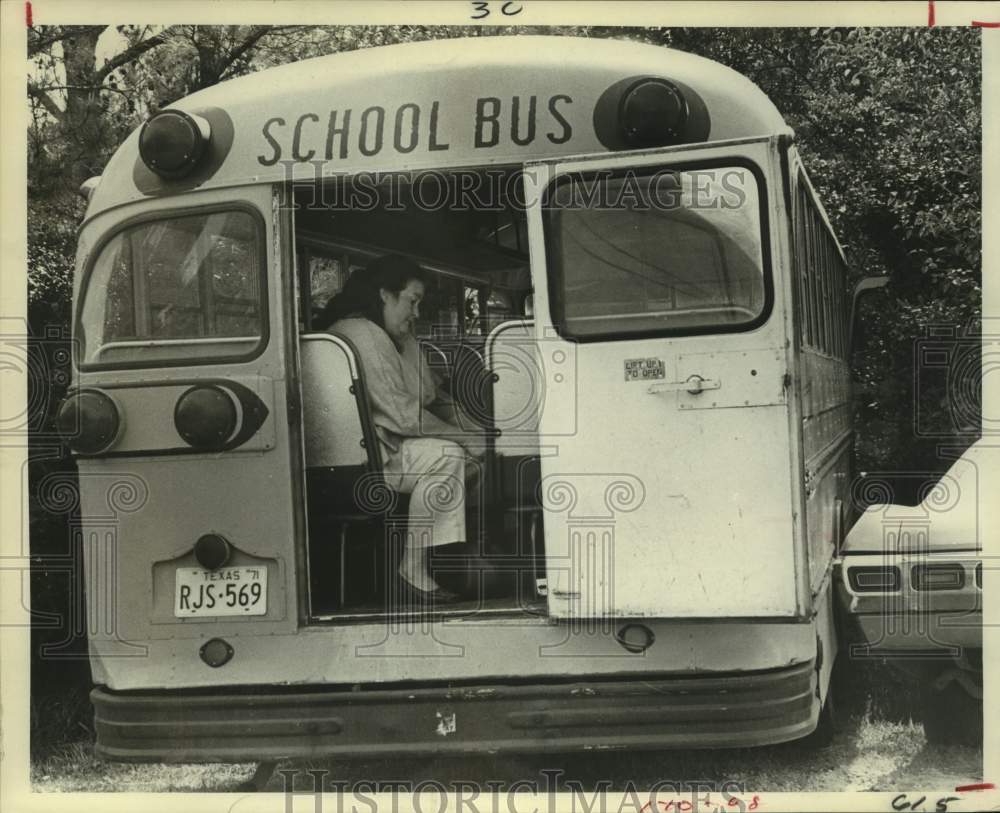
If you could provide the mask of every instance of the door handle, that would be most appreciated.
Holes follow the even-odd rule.
[[[693,374],[684,381],[655,383],[650,385],[646,391],[650,394],[657,394],[667,392],[682,391],[686,391],[691,394],[699,394],[706,390],[712,390],[721,388],[721,381],[717,379],[706,379],[699,375]]]

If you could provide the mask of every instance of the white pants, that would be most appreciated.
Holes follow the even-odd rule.
[[[466,497],[466,466],[468,455],[462,446],[452,441],[435,438],[409,438],[401,440],[399,451],[390,454],[384,468],[385,484],[397,492],[410,494],[407,535],[407,548],[424,548],[466,541],[465,501]]]

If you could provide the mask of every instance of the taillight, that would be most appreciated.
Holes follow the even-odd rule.
[[[197,385],[187,390],[179,399],[175,408],[174,417],[175,426],[180,436],[191,446],[197,449],[207,451],[223,450],[235,434],[239,425],[239,418],[236,399],[230,395],[221,387],[213,385]]]
[[[144,123],[139,136],[139,153],[146,166],[152,171],[164,178],[177,178],[185,176],[196,166],[212,137],[211,126],[205,118],[176,110],[164,110],[155,114]]]
[[[954,590],[961,589],[965,583],[965,572],[960,564],[926,564],[913,566],[911,570],[911,581],[915,590],[925,591],[942,590]]]
[[[901,576],[899,568],[895,566],[853,566],[848,568],[848,578],[852,589],[856,592],[896,592],[900,590]]]
[[[975,582],[977,588],[982,589],[982,564],[981,562],[976,565],[975,571]]]
[[[56,429],[74,452],[86,455],[94,455],[102,453],[112,446],[118,437],[122,426],[120,410],[110,396],[98,390],[82,390],[68,396],[59,408],[56,418]]]
[[[194,555],[199,564],[207,570],[215,570],[223,566],[229,561],[232,551],[231,546],[226,539],[217,534],[205,534],[198,539],[194,547]]]
[[[199,653],[202,660],[208,665],[213,668],[217,668],[222,666],[229,662],[232,658],[234,653],[233,647],[223,639],[213,638],[201,646]]]

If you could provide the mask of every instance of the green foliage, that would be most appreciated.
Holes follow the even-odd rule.
[[[33,305],[47,303],[53,310],[52,317],[68,319],[72,290],[73,261],[76,245],[76,233],[75,222],[82,214],[82,206],[76,198],[62,203],[41,197],[29,199],[28,219],[31,225],[29,230],[27,244],[30,273],[28,277],[28,299]]]

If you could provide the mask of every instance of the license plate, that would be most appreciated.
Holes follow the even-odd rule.
[[[197,568],[180,568],[176,570],[174,616],[182,617],[264,615],[267,611],[267,567],[229,567],[212,570]]]

